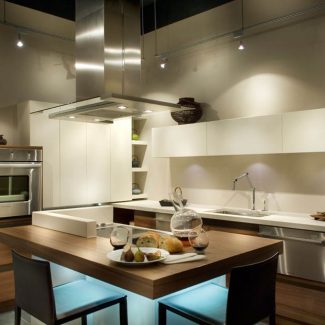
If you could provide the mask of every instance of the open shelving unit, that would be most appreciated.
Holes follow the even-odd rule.
[[[145,199],[149,196],[144,192],[148,169],[148,168],[145,164],[145,158],[147,147],[147,141],[141,140],[141,130],[145,122],[143,119],[139,120],[137,119],[133,119],[133,129],[137,130],[137,134],[139,134],[140,140],[132,140],[132,161],[134,157],[139,161],[139,167],[132,167],[132,184],[136,183],[141,190],[141,194],[132,194],[132,199],[136,200],[137,199]]]

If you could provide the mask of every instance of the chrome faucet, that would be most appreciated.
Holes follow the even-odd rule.
[[[247,172],[239,176],[233,180],[233,189],[235,192],[236,188],[236,184],[238,181],[239,180],[244,177],[247,177],[249,184],[252,190],[252,210],[255,210],[255,195],[256,189],[253,185],[249,177],[249,173]]]

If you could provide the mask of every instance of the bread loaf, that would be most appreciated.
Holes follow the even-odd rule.
[[[159,244],[160,235],[158,233],[152,232],[146,232],[146,233],[142,235],[137,239],[136,244],[139,247],[151,247],[158,248]]]
[[[174,236],[166,235],[161,235],[158,233],[151,231],[153,232],[147,232],[143,234],[138,238],[136,242],[136,246],[141,247],[151,247],[164,249],[170,253],[178,253],[183,251],[183,245],[181,241],[175,237]]]
[[[159,248],[167,250],[170,253],[178,253],[183,251],[183,245],[181,241],[177,238],[173,236],[160,236],[159,247]]]

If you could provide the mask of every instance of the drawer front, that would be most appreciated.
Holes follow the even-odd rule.
[[[0,303],[3,302],[14,299],[14,282],[13,271],[7,271],[5,272],[0,272]]]
[[[0,265],[12,264],[12,258],[11,251],[9,247],[1,243],[0,244]]]

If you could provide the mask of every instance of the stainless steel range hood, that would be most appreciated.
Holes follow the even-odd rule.
[[[140,0],[76,0],[76,94],[77,102],[60,106],[60,112],[51,114],[49,118],[72,119],[76,121],[99,122],[110,122],[117,118],[128,116],[143,116],[153,112],[182,110],[180,105],[147,98],[141,98],[141,79],[140,14]]]

